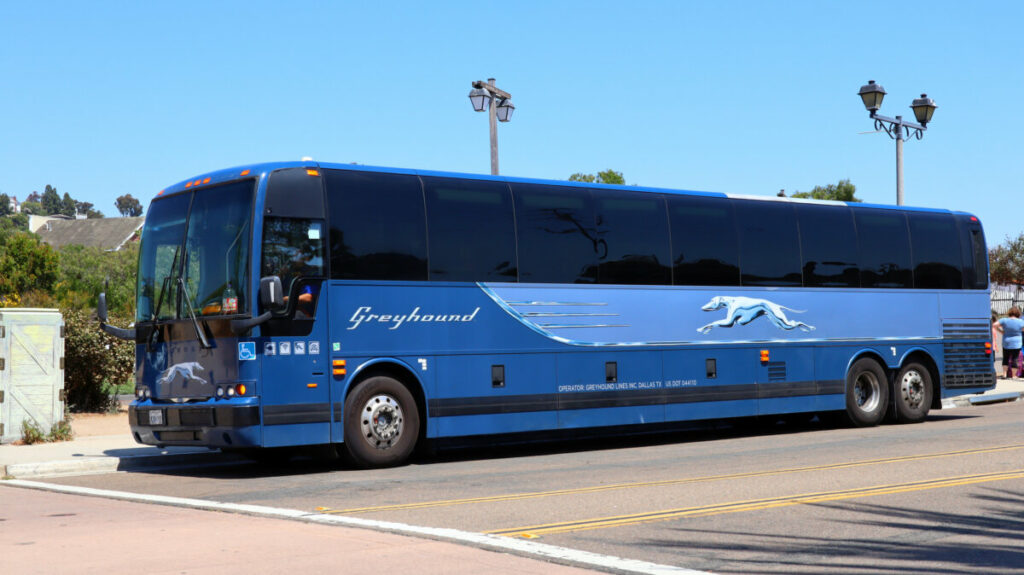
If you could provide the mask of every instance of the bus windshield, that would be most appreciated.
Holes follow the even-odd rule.
[[[137,293],[137,323],[187,317],[189,304],[201,316],[232,315],[245,312],[248,304],[248,274],[254,180],[247,180],[154,200],[148,211],[141,239]]]

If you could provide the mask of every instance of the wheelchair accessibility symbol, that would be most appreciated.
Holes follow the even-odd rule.
[[[238,357],[239,361],[252,361],[256,359],[256,351],[255,342],[238,342]]]

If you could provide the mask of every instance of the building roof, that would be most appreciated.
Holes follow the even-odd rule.
[[[99,247],[105,250],[118,250],[127,242],[133,238],[144,222],[144,217],[117,217],[113,218],[78,219],[76,220],[48,219],[34,230],[44,242],[56,248],[68,245],[78,245]]]

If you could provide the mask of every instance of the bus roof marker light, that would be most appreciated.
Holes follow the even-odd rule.
[[[307,169],[306,171],[309,176],[319,176],[319,174],[318,170],[314,169]]]
[[[245,176],[249,174],[250,172],[250,170],[248,169],[244,170],[243,170],[240,175],[243,176]]]

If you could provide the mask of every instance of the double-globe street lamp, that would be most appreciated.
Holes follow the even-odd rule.
[[[481,112],[489,108],[491,175],[499,175],[497,144],[497,126],[496,121],[508,122],[515,108],[511,101],[511,94],[495,87],[495,78],[489,78],[487,83],[476,81],[472,83],[473,89],[469,94],[474,111]]]
[[[927,129],[927,125],[932,119],[936,106],[935,102],[924,94],[919,98],[913,100],[911,107],[918,123],[904,121],[901,116],[890,118],[876,113],[880,108],[886,92],[883,87],[870,80],[868,84],[861,87],[858,93],[875,124],[875,130],[884,130],[891,138],[896,140],[897,184],[897,205],[903,205],[903,151],[904,133],[906,138],[915,137],[919,140],[923,138],[923,134]]]

